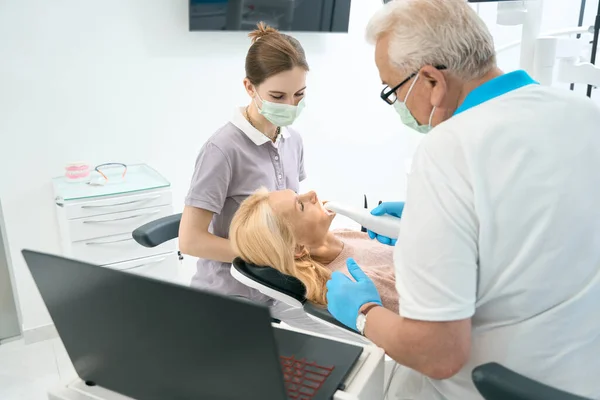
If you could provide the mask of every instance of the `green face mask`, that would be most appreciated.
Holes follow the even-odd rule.
[[[434,113],[436,108],[434,107],[430,115],[429,121],[428,125],[420,125],[407,107],[406,102],[414,87],[420,75],[416,75],[415,79],[411,85],[403,102],[398,99],[393,104],[396,111],[400,117],[403,124],[408,127],[420,133],[425,134],[430,132],[432,128],[431,124]]]
[[[297,118],[299,116],[305,105],[304,98],[301,99],[297,106],[293,105],[277,103],[262,100],[262,99],[256,92],[256,96],[261,100],[262,107],[258,107],[258,104],[255,103],[259,113],[265,117],[270,122],[277,126],[287,126],[292,124]]]

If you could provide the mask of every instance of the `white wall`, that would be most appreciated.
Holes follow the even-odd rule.
[[[51,322],[19,252],[25,247],[60,254],[50,179],[61,174],[63,165],[69,161],[83,160],[92,164],[109,161],[147,162],[166,176],[172,183],[176,208],[181,208],[198,150],[210,134],[228,119],[234,106],[248,101],[242,87],[244,57],[250,42],[243,33],[190,33],[187,29],[187,0],[107,0],[96,2],[73,0],[9,0],[0,3],[0,189],[25,329],[31,329]],[[377,0],[356,0],[352,4],[350,34],[295,34],[306,50],[311,68],[306,109],[296,126],[304,135],[309,178],[304,188],[316,189],[322,198],[342,199],[360,204],[363,192],[373,200],[403,199],[405,190],[404,159],[412,152],[413,142],[402,128],[395,113],[379,99],[380,83],[373,61],[373,50],[364,41],[364,28],[369,17],[380,5]],[[548,29],[576,24],[578,8],[575,1],[551,0],[552,9],[543,28]],[[519,38],[519,28],[493,28],[498,44]],[[501,56],[501,66],[509,70],[517,67],[515,52]],[[480,10],[490,25],[494,26],[495,6],[483,4]],[[587,20],[591,21],[594,13],[590,10]]]

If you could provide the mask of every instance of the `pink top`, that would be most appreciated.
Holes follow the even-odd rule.
[[[371,240],[367,234],[359,231],[345,230],[336,230],[332,232],[344,243],[344,248],[337,258],[328,265],[326,267],[332,271],[339,271],[351,277],[347,269],[346,261],[349,257],[353,258],[369,278],[373,280],[381,297],[383,306],[388,309],[396,313],[399,313],[399,297],[395,285],[395,273],[393,261],[393,247],[381,244],[375,240]]]

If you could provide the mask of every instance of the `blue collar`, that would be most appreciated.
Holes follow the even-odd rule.
[[[531,84],[539,84],[529,76],[526,71],[521,70],[508,73],[495,78],[481,85],[470,92],[460,106],[453,115],[457,115],[467,110],[483,103],[512,91]]]

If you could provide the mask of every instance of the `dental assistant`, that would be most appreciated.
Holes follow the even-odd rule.
[[[231,262],[236,256],[228,239],[230,222],[241,202],[258,188],[265,187],[273,191],[287,188],[299,193],[299,184],[305,177],[302,137],[290,127],[303,109],[306,86],[306,74],[309,69],[303,48],[296,39],[260,23],[257,30],[251,33],[252,43],[246,57],[244,86],[250,98],[249,104],[235,109],[232,118],[205,143],[198,155],[180,226],[179,237],[180,249],[183,253],[198,257],[197,272],[192,281],[192,286],[228,295],[241,297],[272,306],[273,301],[259,292],[236,281],[230,274]]]
[[[567,90],[540,86],[524,70],[505,74],[497,68],[492,35],[465,0],[394,0],[383,7],[370,21],[366,35],[375,45],[375,59],[382,81],[388,86],[380,96],[399,113],[403,124],[427,134],[417,149],[409,176],[406,203],[384,203],[372,213],[402,216],[401,230],[395,249],[396,282],[399,295],[399,316],[381,306],[381,299],[373,283],[350,258],[347,265],[355,281],[336,271],[327,285],[328,309],[338,320],[364,334],[402,366],[393,384],[403,399],[481,399],[470,378],[475,366],[494,361],[530,378],[585,397],[600,398],[600,319],[598,315],[600,296],[600,109],[592,100]]]

